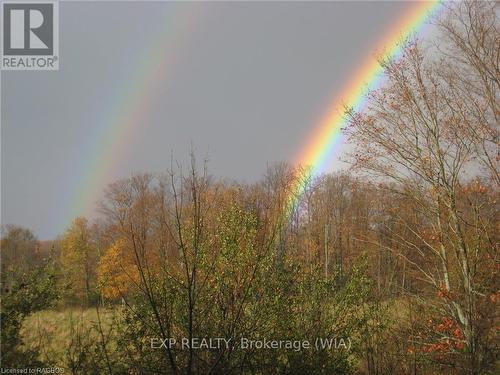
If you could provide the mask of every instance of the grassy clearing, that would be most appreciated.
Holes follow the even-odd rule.
[[[83,309],[79,308],[66,308],[40,311],[28,317],[23,323],[21,334],[26,348],[39,350],[41,360],[49,364],[67,369],[71,368],[70,364],[78,355],[80,349],[91,343],[95,343],[101,340],[98,328],[98,320],[96,308]],[[387,303],[389,321],[408,324],[408,301],[402,298]],[[100,309],[101,324],[105,335],[116,333],[116,327],[114,323],[115,318],[119,317],[119,309]],[[107,347],[111,351],[115,350],[112,344]],[[360,361],[359,365],[364,366]]]
[[[62,367],[68,367],[68,363],[77,347],[100,339],[98,328],[98,316],[95,308],[85,309],[69,308],[62,310],[46,310],[38,312],[30,316],[23,322],[23,326],[21,332],[25,347],[38,350],[40,353],[40,359],[47,363]],[[113,328],[113,319],[117,314],[116,310],[108,309],[100,309],[101,326],[106,335]]]

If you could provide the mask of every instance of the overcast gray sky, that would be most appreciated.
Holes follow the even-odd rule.
[[[193,3],[131,2],[60,2],[60,70],[52,72],[32,71],[1,71],[1,172],[2,224],[13,223],[30,228],[42,239],[54,238],[68,225],[76,200],[86,202],[87,214],[107,183],[138,171],[162,172],[168,167],[171,154],[182,163],[187,162],[191,141],[201,158],[208,153],[210,172],[217,176],[253,182],[263,174],[267,163],[294,159],[334,97],[381,38],[414,4],[407,2],[324,2],[308,3],[286,2]],[[90,165],[98,168],[101,163],[106,166],[104,176],[94,178]],[[103,136],[103,129],[112,129],[105,144],[95,139]]]

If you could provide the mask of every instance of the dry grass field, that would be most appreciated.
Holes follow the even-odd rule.
[[[69,367],[69,364],[78,360],[75,357],[82,347],[86,347],[100,339],[99,322],[97,312],[95,308],[84,309],[76,308],[68,308],[60,310],[45,310],[32,314],[24,321],[21,333],[24,344],[27,348],[39,350],[41,360],[59,367]],[[106,335],[110,333],[113,334],[113,321],[117,314],[117,310],[107,309],[100,309],[101,328]]]

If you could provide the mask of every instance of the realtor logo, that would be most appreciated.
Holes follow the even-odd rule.
[[[58,4],[54,2],[21,2],[3,1],[1,5],[2,33],[2,45],[1,68],[5,70],[58,70]]]

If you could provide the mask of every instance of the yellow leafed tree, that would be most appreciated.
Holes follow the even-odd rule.
[[[115,299],[127,293],[135,283],[139,283],[139,274],[133,258],[132,252],[127,250],[126,242],[123,240],[118,240],[109,248],[99,262],[98,273],[98,281],[102,295],[107,298]]]
[[[61,256],[60,260],[70,296],[78,301],[85,300],[88,305],[90,303],[92,294],[95,289],[95,282],[96,278],[95,271],[97,263],[97,250],[92,240],[90,231],[87,219],[78,216],[73,222],[64,235],[61,246]]]

